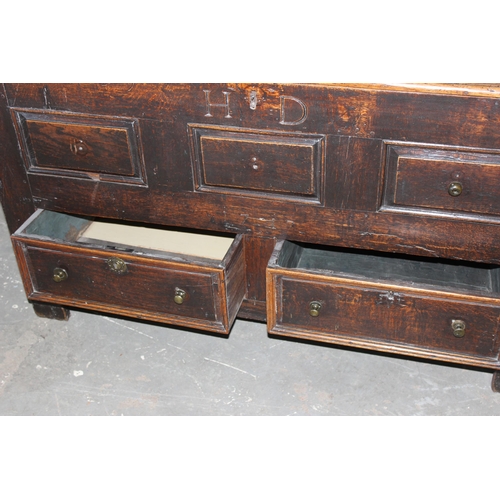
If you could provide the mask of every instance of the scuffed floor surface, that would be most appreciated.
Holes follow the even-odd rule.
[[[228,339],[159,325],[77,311],[73,311],[68,323],[38,318],[26,300],[2,211],[0,212],[0,415],[314,415],[500,415],[500,395],[490,391],[491,373],[487,372],[358,351],[269,338],[264,324],[237,320]]]

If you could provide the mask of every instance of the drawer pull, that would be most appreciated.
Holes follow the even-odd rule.
[[[311,301],[309,305],[309,313],[312,317],[316,317],[319,316],[321,308],[321,303],[317,301]]]
[[[175,291],[174,300],[176,304],[180,304],[179,305],[183,303],[186,297],[186,293],[184,290],[176,288]]]
[[[124,274],[127,270],[127,265],[121,258],[115,257],[110,257],[107,261],[108,267],[109,265],[110,270],[118,274]]]
[[[451,324],[453,332],[453,335],[458,338],[460,338],[464,337],[465,333],[465,328],[466,326],[464,321],[460,320],[452,320]]]
[[[56,282],[60,282],[64,281],[68,278],[68,274],[66,270],[61,268],[55,268],[53,271],[53,280]]]
[[[453,197],[455,197],[459,196],[462,192],[463,188],[461,183],[459,182],[452,182],[449,186],[448,191],[449,195]]]

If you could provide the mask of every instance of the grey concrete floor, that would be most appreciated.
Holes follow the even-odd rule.
[[[500,394],[491,392],[491,372],[355,350],[270,338],[264,324],[237,320],[228,339],[161,325],[73,310],[68,322],[37,318],[26,299],[3,215],[0,211],[0,416],[53,415],[124,415],[203,416],[246,415],[250,416],[319,415],[369,416],[382,415],[500,415]]]

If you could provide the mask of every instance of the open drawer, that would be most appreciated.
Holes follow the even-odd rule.
[[[245,263],[241,236],[218,235],[142,227],[117,223],[99,222],[84,218],[48,211],[38,210],[12,237],[27,296],[32,300],[76,307],[207,330],[228,334],[245,294]]]
[[[486,367],[499,367],[500,283],[500,268],[495,266],[429,259],[296,244],[288,241],[279,241],[270,260],[267,270],[267,312],[269,333],[358,347]]]

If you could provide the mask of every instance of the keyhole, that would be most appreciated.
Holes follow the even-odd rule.
[[[88,148],[86,144],[82,141],[80,140],[72,143],[70,146],[71,151],[76,155],[81,156],[85,156],[88,152]]]
[[[253,89],[250,93],[249,104],[250,104],[250,108],[251,110],[255,110],[257,106],[257,92],[254,90]]]

